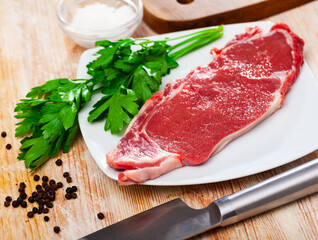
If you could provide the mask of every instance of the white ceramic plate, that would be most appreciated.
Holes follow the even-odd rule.
[[[288,94],[282,108],[249,132],[230,143],[223,150],[203,164],[198,166],[180,168],[153,180],[147,181],[145,185],[183,185],[208,183],[222,181],[241,177],[261,172],[287,163],[318,149],[318,85],[308,65],[304,62],[301,73]],[[80,129],[89,150],[98,165],[105,174],[111,178],[117,180],[118,172],[107,166],[105,157],[106,153],[116,146],[121,137],[113,135],[103,130],[104,122],[87,123],[88,114],[94,103],[102,97],[98,93],[80,113],[79,118]],[[244,32],[246,27],[257,25],[267,32],[273,24],[269,22],[254,22],[241,24],[225,25],[223,37],[210,45],[200,49],[178,60],[180,66],[171,71],[170,75],[164,77],[161,89],[170,81],[185,77],[194,67],[207,65],[212,59],[208,51],[214,47],[221,48],[237,34]],[[86,64],[94,59],[96,48],[84,51],[78,66],[77,78],[90,78],[86,73]],[[195,31],[191,30],[182,32],[171,33],[152,37],[152,39],[162,39],[166,37],[174,37]]]

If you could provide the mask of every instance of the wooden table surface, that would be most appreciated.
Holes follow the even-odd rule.
[[[62,191],[58,192],[54,208],[49,212],[50,222],[45,222],[41,214],[29,220],[26,215],[27,210],[22,208],[5,208],[2,203],[8,194],[16,198],[18,194],[16,183],[26,181],[28,195],[37,183],[25,168],[24,163],[17,160],[18,149],[20,145],[19,140],[14,137],[15,123],[13,110],[16,104],[32,87],[42,84],[48,80],[62,77],[75,78],[78,61],[84,49],[78,46],[64,34],[58,26],[55,11],[58,1],[54,0],[0,0],[0,131],[6,131],[9,136],[0,139],[0,216],[0,239],[75,239],[157,205],[179,197],[192,207],[197,208],[205,207],[214,200],[244,188],[317,157],[318,150],[294,162],[275,169],[251,176],[224,182],[199,185],[170,187],[139,186],[121,187],[116,182],[105,176],[94,161],[86,147],[79,132],[69,154],[60,154],[36,171],[36,174],[45,175],[64,182],[64,191],[67,186],[61,174],[68,170],[73,178],[73,185],[79,186],[78,199],[69,201],[65,200]],[[298,201],[230,226],[213,230],[196,237],[193,239],[318,239],[318,195],[314,194]],[[306,5],[269,18],[272,22],[285,22],[306,41],[305,58],[317,79],[318,71],[318,0]],[[146,36],[157,34],[142,23],[133,36]],[[61,157],[64,164],[58,168],[53,161]],[[99,220],[96,215],[99,211],[105,214],[105,220]],[[57,225],[61,227],[61,232],[57,234],[53,232],[53,227]],[[6,150],[5,146],[8,142],[13,145],[11,150]],[[32,208],[30,203],[28,209]]]

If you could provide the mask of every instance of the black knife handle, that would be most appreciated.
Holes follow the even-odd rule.
[[[307,163],[270,178],[257,184],[215,201],[214,203],[218,206],[222,217],[220,226],[225,226],[239,221],[277,207],[298,199],[304,197],[313,193],[318,192],[318,158]]]

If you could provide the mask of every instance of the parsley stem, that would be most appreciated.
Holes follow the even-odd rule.
[[[140,38],[135,39],[135,40],[140,41],[149,42],[163,42],[172,41],[188,37],[195,35],[207,34],[211,34],[216,32],[220,32],[223,31],[223,26],[221,25],[215,28],[211,28],[205,29],[192,33],[188,34],[173,38],[167,38],[163,40],[152,40]]]
[[[214,34],[207,38],[205,37],[197,39],[194,39],[197,41],[195,41],[183,48],[171,54],[168,55],[175,60],[197,49],[207,45],[212,42],[218,39],[223,36],[223,33],[219,32],[214,33]]]

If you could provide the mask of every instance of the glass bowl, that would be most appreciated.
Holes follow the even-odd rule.
[[[65,33],[79,45],[85,48],[90,48],[95,46],[95,42],[99,40],[105,40],[116,41],[120,39],[124,39],[130,37],[142,20],[143,12],[142,0],[61,0],[58,5],[57,10],[57,15],[60,27],[62,28]],[[109,21],[105,22],[103,21],[97,22],[89,28],[85,21],[89,21],[96,20],[96,16],[92,13],[92,5],[95,5],[93,9],[97,10],[95,14],[101,14],[102,11],[104,19],[111,15],[108,12],[104,14],[103,10],[105,10],[105,3],[107,12],[111,6],[113,10],[124,14],[122,6],[127,6],[123,9],[134,12],[134,15],[131,15],[130,19],[127,16],[117,17],[121,15],[116,15],[117,21],[114,19],[108,19]],[[86,11],[83,16],[83,8],[90,8],[90,11]],[[86,24],[78,24],[82,22]],[[76,17],[77,22],[74,21]],[[78,13],[82,10],[81,14]],[[97,3],[99,7],[96,7]],[[88,19],[90,16],[92,19]],[[117,9],[121,8],[121,10]],[[122,23],[118,22],[122,21]]]

